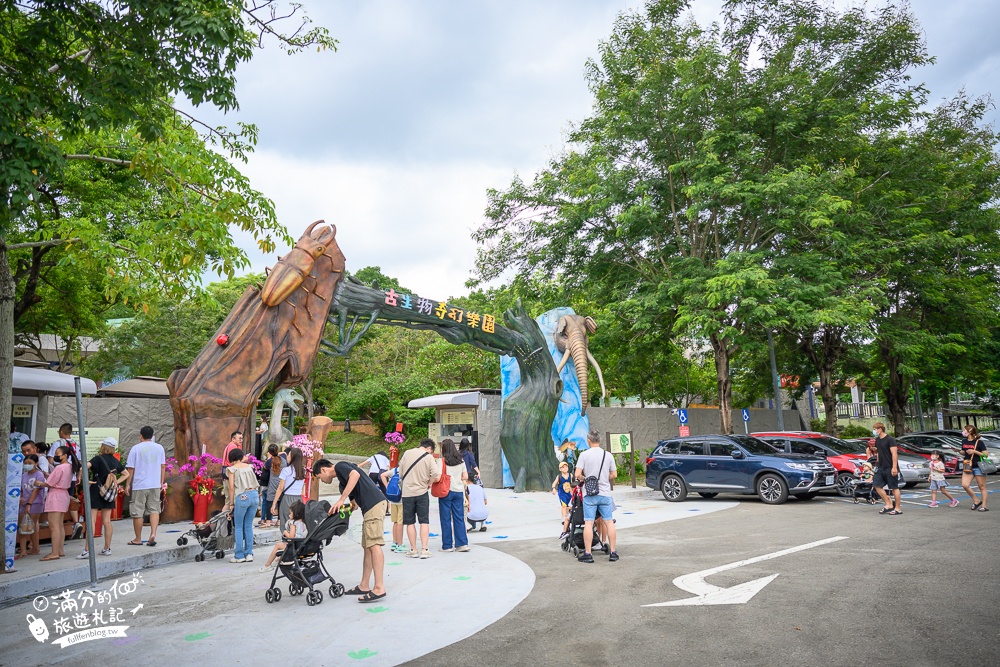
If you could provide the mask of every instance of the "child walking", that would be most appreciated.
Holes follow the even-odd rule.
[[[956,507],[960,502],[948,492],[945,477],[945,465],[941,458],[940,452],[934,450],[931,454],[930,473],[930,479],[931,501],[927,507],[936,508],[939,504],[936,499],[936,494],[939,489],[950,501],[950,507]]]
[[[561,462],[558,467],[559,471],[559,475],[555,478],[552,484],[552,494],[557,495],[560,502],[563,524],[565,524],[568,517],[570,499],[572,490],[571,479],[569,472],[569,464],[566,462]]]
[[[407,553],[408,549],[403,543],[403,534],[404,532],[402,503],[389,501],[389,509],[390,519],[392,526],[392,544],[390,548],[391,552],[396,553]],[[385,489],[393,476],[398,471],[397,467],[391,467],[380,474],[381,488]]]
[[[301,539],[307,537],[307,529],[304,523],[304,515],[305,505],[300,501],[296,501],[290,506],[287,525],[287,529],[283,531],[283,536],[287,539]],[[265,565],[260,568],[258,572],[265,572],[274,567],[274,562],[278,556],[287,546],[287,542],[277,542],[274,547]]]

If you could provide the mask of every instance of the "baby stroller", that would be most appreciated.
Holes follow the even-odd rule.
[[[583,509],[583,500],[582,485],[578,484],[573,487],[569,508],[569,524],[566,536],[561,545],[562,551],[571,552],[576,557],[585,550],[584,536],[585,524]],[[592,545],[592,551],[602,551],[606,554],[610,553],[610,546],[602,542],[595,526],[593,530]]]
[[[874,487],[873,481],[874,477],[871,463],[866,461],[859,468],[858,478],[852,482],[854,504],[858,504],[865,500],[870,504],[876,504],[878,501]]]
[[[222,559],[225,554],[225,550],[233,547],[234,539],[232,535],[232,521],[228,514],[216,510],[207,523],[197,524],[190,530],[178,537],[177,544],[182,546],[187,544],[189,536],[196,540],[202,547],[201,552],[195,555],[195,562],[205,561],[206,553],[214,552],[216,559]]]
[[[323,561],[322,550],[334,537],[343,535],[348,530],[350,510],[344,507],[337,515],[327,515],[331,507],[328,501],[311,501],[306,506],[304,520],[307,531],[306,537],[287,540],[287,546],[281,555],[270,586],[265,593],[267,603],[279,602],[283,592],[275,585],[279,577],[289,579],[288,593],[293,596],[301,595],[305,589],[309,589],[306,599],[309,606],[320,604],[323,599],[323,593],[315,587],[327,580],[331,582],[329,593],[332,598],[341,597],[345,591],[344,586],[336,581],[326,570]]]

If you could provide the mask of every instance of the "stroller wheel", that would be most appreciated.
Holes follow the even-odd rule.
[[[219,550],[215,552],[215,558],[220,559],[224,558],[225,553],[223,550]]]
[[[179,546],[183,546],[187,544],[187,539],[184,537],[179,537],[177,540],[177,545]]]
[[[202,554],[196,554],[195,556],[195,560],[196,562],[200,562],[204,560],[204,555]]]
[[[610,554],[610,547],[608,544],[604,544],[602,548],[603,553],[606,554]]]
[[[317,590],[312,590],[307,595],[307,604],[312,607],[321,603],[323,599],[323,595],[321,591]]]
[[[344,595],[345,589],[343,585],[338,583],[339,584],[331,584],[329,589],[329,593],[332,598],[338,598]]]
[[[274,589],[268,588],[265,593],[265,599],[268,604],[272,604],[275,600],[274,595]]]
[[[564,540],[561,545],[561,549],[565,552],[569,552],[569,545],[568,541]]]
[[[574,557],[577,557],[579,554],[579,549],[574,545],[572,548],[572,552]]]
[[[288,587],[289,593],[292,596],[297,596],[301,594],[303,589],[299,585],[294,583],[290,583]]]
[[[276,587],[269,589],[273,591],[274,602],[279,602],[282,596],[282,593],[280,589]]]

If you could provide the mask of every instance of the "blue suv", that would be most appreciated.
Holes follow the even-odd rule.
[[[691,490],[707,499],[722,493],[756,494],[763,503],[782,504],[791,495],[801,499],[811,499],[824,490],[836,490],[834,467],[823,456],[777,453],[773,448],[757,438],[745,435],[709,435],[660,440],[647,461],[646,486],[660,490],[667,501],[676,502],[684,501]]]

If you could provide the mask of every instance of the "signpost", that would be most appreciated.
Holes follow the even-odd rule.
[[[750,419],[750,412],[748,408],[742,408],[742,417],[744,424],[745,429],[745,433],[747,434],[749,433],[748,426]]]
[[[633,489],[636,488],[635,464],[635,454],[632,442],[632,432],[618,434],[612,433],[606,433],[609,451],[613,454],[630,454],[630,469],[631,485]]]
[[[686,437],[690,436],[690,428],[688,425],[689,419],[687,409],[679,409],[677,412],[679,423],[679,437]]]
[[[937,412],[937,419],[938,429],[943,431],[944,427],[943,412]]]

